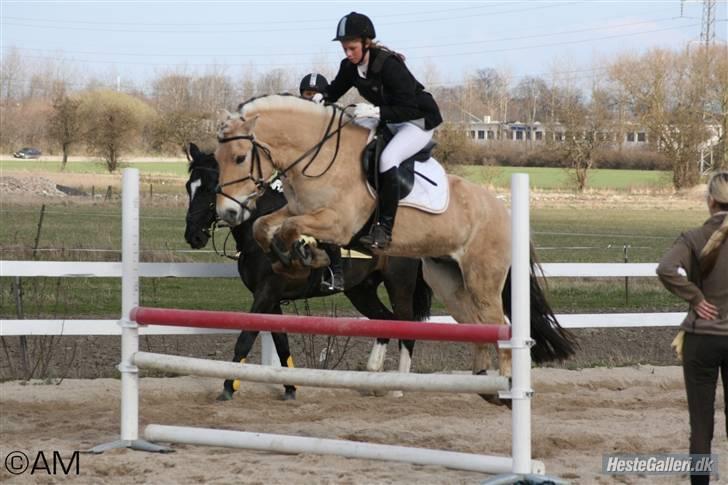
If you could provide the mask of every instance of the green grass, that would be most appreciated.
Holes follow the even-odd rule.
[[[622,208],[593,209],[576,205],[566,209],[532,209],[532,236],[542,262],[623,262],[623,244],[632,245],[628,254],[630,262],[656,262],[681,231],[700,223],[707,217],[704,210],[645,210]],[[39,243],[40,248],[56,248],[55,252],[38,252],[37,260],[120,260],[119,252],[95,253],[76,253],[74,249],[85,248],[119,250],[121,234],[120,206],[118,201],[92,205],[48,204]],[[23,299],[26,318],[64,317],[69,318],[116,317],[120,310],[120,282],[114,279],[92,278],[23,278]],[[664,291],[655,278],[630,278],[629,304],[625,303],[624,279],[559,279],[549,280],[550,300],[558,312],[645,311],[677,311],[685,305]],[[250,307],[252,297],[237,279],[145,279],[141,283],[141,300],[143,304],[169,307],[243,310]],[[142,259],[149,261],[229,261],[209,253],[175,253],[177,249],[188,249],[183,237],[185,208],[179,207],[155,207],[142,199],[141,239]],[[37,229],[39,207],[4,205],[0,210],[0,219],[5,230],[0,231],[0,259],[32,260],[32,248]],[[16,311],[10,278],[0,278],[0,318],[15,318]],[[354,312],[344,296],[309,301],[313,313],[330,313],[333,304],[341,314]],[[433,309],[433,313],[448,313],[439,302]],[[224,237],[223,232],[217,241],[220,246]],[[303,312],[303,303],[298,302],[298,310]]]
[[[48,172],[90,174],[104,174],[109,173],[104,162],[100,160],[96,161],[69,161],[64,171],[61,171],[61,161],[25,160],[0,160],[0,172],[9,171]],[[117,172],[124,168],[131,167],[138,168],[141,174],[148,175],[161,175],[186,177],[187,173],[187,161],[160,162],[149,162],[121,163]]]
[[[451,168],[452,172],[461,174],[476,183],[490,183],[499,187],[509,187],[511,173],[529,173],[532,188],[544,190],[569,190],[573,188],[572,175],[563,168],[527,167],[455,166]],[[594,189],[608,189],[623,191],[664,190],[671,188],[671,176],[669,172],[661,171],[594,169],[589,172],[588,187]],[[169,162],[151,162],[122,163],[119,168],[134,167],[139,169],[142,175],[187,176],[187,161]],[[60,172],[61,163],[53,161],[31,160],[0,160],[0,171]],[[71,161],[66,166],[65,173],[78,173],[101,174],[108,173],[105,164],[101,161]]]
[[[479,183],[489,183],[499,187],[508,187],[510,183],[510,175],[514,173],[529,173],[532,188],[545,190],[570,190],[574,188],[573,175],[563,168],[530,167],[458,166],[452,171],[463,175],[470,180]],[[589,171],[588,187],[594,189],[610,189],[620,191],[627,191],[662,190],[671,188],[671,173],[663,171],[593,169]]]

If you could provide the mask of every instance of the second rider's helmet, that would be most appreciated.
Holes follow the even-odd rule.
[[[319,93],[324,94],[328,86],[328,82],[326,78],[322,75],[317,73],[310,73],[302,78],[299,88],[300,94],[303,95],[304,91],[314,91]]]

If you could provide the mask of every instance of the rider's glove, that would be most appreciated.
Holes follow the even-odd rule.
[[[380,118],[380,108],[376,106],[366,103],[359,103],[355,105],[353,113],[354,118]]]
[[[315,93],[312,97],[311,100],[315,102],[316,103],[320,104],[324,102],[324,98],[323,94],[319,93]]]

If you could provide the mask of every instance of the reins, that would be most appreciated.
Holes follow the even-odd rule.
[[[301,171],[303,175],[310,178],[319,178],[328,172],[336,160],[340,146],[341,134],[344,127],[351,122],[353,118],[344,121],[344,113],[351,105],[342,108],[334,104],[330,104],[333,109],[331,117],[328,122],[325,133],[321,140],[293,161],[284,169],[276,172],[269,180],[263,180],[259,151],[262,151],[275,167],[275,162],[269,149],[258,142],[253,134],[218,138],[218,143],[222,144],[237,140],[249,140],[253,146],[250,172],[247,176],[217,185],[217,193],[235,202],[244,208],[244,202],[259,193],[276,179],[285,177],[286,173],[312,154],[311,158]],[[336,146],[331,160],[321,173],[309,176],[306,172],[316,159],[325,143],[336,135]],[[227,186],[247,181],[252,180],[259,190],[246,196],[243,202],[225,193],[222,189]],[[339,109],[341,113],[336,129],[332,130]],[[253,173],[257,170],[258,174]]]

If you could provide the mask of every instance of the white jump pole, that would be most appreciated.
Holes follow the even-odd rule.
[[[165,452],[173,450],[139,439],[139,382],[138,369],[132,358],[139,348],[139,325],[131,319],[131,310],[139,304],[139,233],[140,192],[139,170],[135,168],[123,169],[122,182],[122,305],[119,323],[121,327],[121,361],[117,368],[121,374],[121,394],[120,439],[112,442],[99,445],[88,451],[95,453],[101,453],[107,450],[117,448],[130,448],[145,451]]]
[[[510,346],[512,353],[512,380],[511,389],[508,395],[512,401],[512,438],[513,474],[531,474],[531,398],[533,394],[531,387],[531,359],[530,348],[533,344],[530,334],[530,231],[529,196],[529,178],[527,174],[513,174],[511,178],[512,200],[511,206],[512,230],[511,306],[512,310],[512,328]]]
[[[340,456],[350,458],[403,462],[416,464],[442,466],[455,469],[487,473],[509,473],[512,467],[512,457],[501,457],[401,446],[318,438],[200,428],[150,424],[146,427],[144,433],[146,438],[156,441],[256,450],[280,453],[308,453]],[[535,460],[529,470],[539,474],[544,473],[544,463]]]
[[[275,384],[333,388],[392,390],[421,392],[496,394],[500,391],[509,389],[509,379],[503,376],[391,373],[312,369],[272,367],[236,363],[144,352],[138,352],[134,357],[134,363],[141,368],[181,374],[230,379],[239,379],[243,381]]]

